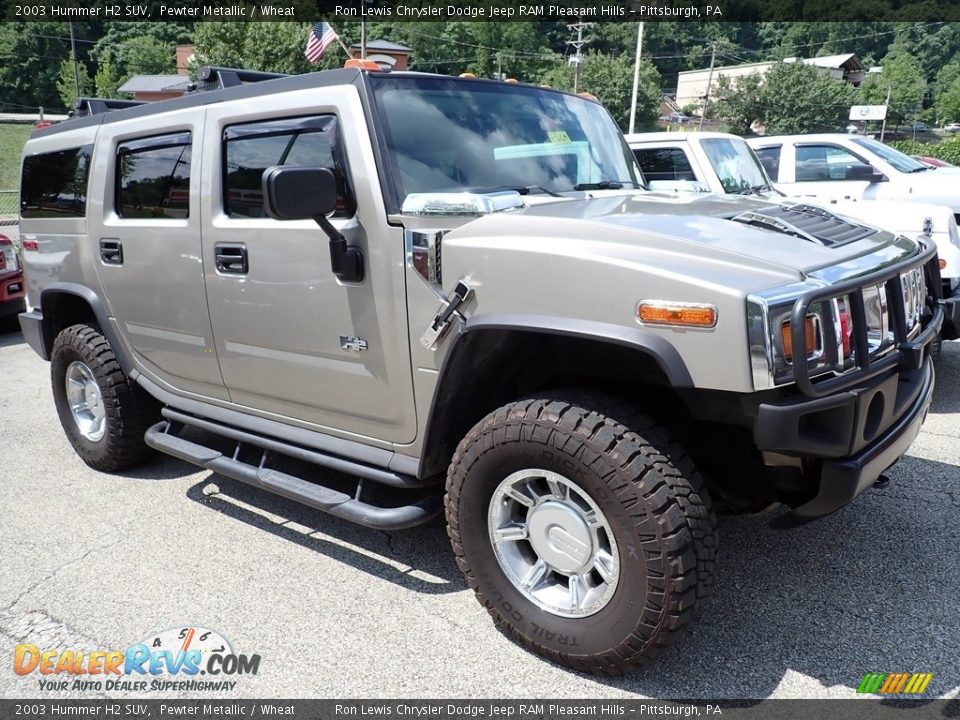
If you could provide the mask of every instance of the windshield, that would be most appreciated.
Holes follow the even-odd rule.
[[[745,141],[739,139],[715,138],[700,141],[704,150],[721,183],[725,193],[732,194],[771,190],[770,183],[759,162]]]
[[[905,173],[925,171],[931,168],[905,154],[880,142],[870,138],[857,138],[852,141],[858,145],[870,151],[891,165],[897,170]]]
[[[382,129],[382,145],[397,207],[410,193],[484,191],[517,187],[524,192],[567,192],[575,190],[642,187],[642,177],[616,123],[601,105],[585,99],[535,87],[451,78],[396,76],[371,76],[370,81]]]

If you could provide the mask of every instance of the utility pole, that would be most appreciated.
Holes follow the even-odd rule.
[[[80,98],[80,88],[77,56],[73,25],[72,21],[68,23],[69,28],[74,77],[75,87],[75,100]]]
[[[632,98],[629,123],[629,133],[634,133],[635,127],[636,108],[638,96],[638,86],[642,48],[642,40],[644,28],[644,23],[640,21],[638,29],[637,41],[635,57],[635,63],[632,94]]]
[[[574,83],[573,92],[577,94],[579,86],[580,65],[583,63],[582,47],[589,41],[583,38],[583,31],[587,28],[592,27],[592,23],[585,23],[580,20],[574,24],[567,25],[568,29],[578,32],[576,40],[567,41],[567,44],[573,46],[575,50],[575,54],[569,60],[570,64],[574,66]]]
[[[892,86],[888,84],[888,90],[885,102],[885,111],[881,131],[880,142],[884,141],[885,130],[887,118],[889,111],[889,105],[891,97],[891,92]]]
[[[712,44],[711,57],[707,86],[699,122],[698,131],[702,131],[703,124],[709,103],[710,94],[714,69],[717,44],[715,40]]]

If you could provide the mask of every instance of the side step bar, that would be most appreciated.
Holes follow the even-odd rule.
[[[349,521],[380,530],[399,530],[423,524],[439,514],[441,507],[441,493],[437,491],[429,494],[411,504],[398,507],[380,507],[360,500],[366,478],[360,475],[354,496],[265,466],[270,451],[313,462],[303,454],[293,454],[291,450],[317,455],[312,452],[242,432],[190,416],[185,416],[191,424],[234,439],[239,445],[243,443],[258,446],[262,451],[260,464],[255,466],[237,459],[239,452],[231,459],[219,451],[179,437],[173,431],[181,413],[165,409],[163,414],[179,416],[157,423],[146,431],[145,440],[148,445],[157,450],[247,484],[282,496]],[[324,466],[353,474],[355,469],[375,470],[340,458],[324,457]],[[281,447],[263,447],[266,443]],[[241,440],[237,435],[249,436]],[[377,469],[377,473],[390,474]]]
[[[321,452],[242,430],[217,422],[201,418],[167,407],[162,409],[162,415],[173,422],[193,426],[236,441],[269,450],[326,468],[394,487],[407,488],[423,487],[436,484],[435,482],[424,482],[412,476],[396,473],[389,470],[374,467]]]

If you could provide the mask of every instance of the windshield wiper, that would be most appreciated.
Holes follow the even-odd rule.
[[[489,193],[507,191],[514,191],[521,195],[536,194],[546,194],[553,197],[563,198],[561,194],[538,185],[501,185],[492,187],[473,187],[465,189],[467,192],[480,193]]]
[[[746,195],[750,194],[757,195],[761,197],[765,197],[764,192],[770,192],[774,189],[764,184],[752,185],[754,186],[745,187],[736,193],[739,195]]]
[[[635,190],[640,187],[637,181],[631,179],[621,180],[606,179],[591,183],[581,183],[574,186],[572,190],[593,190],[620,189],[626,184],[630,184]]]
[[[913,173],[926,171],[935,169],[927,166],[920,166],[906,172],[909,174]]]

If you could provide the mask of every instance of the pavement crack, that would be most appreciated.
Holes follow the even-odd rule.
[[[10,603],[0,610],[1,613],[13,610],[20,602],[33,592],[53,578],[62,571],[85,560],[95,552],[106,550],[118,544],[124,539],[129,522],[118,530],[115,538],[106,543],[99,543],[87,549],[82,555],[58,564],[44,576],[20,592]]]
[[[397,554],[393,544],[393,537],[391,533],[386,531],[380,531],[384,534],[387,547],[392,557],[396,557]]]

